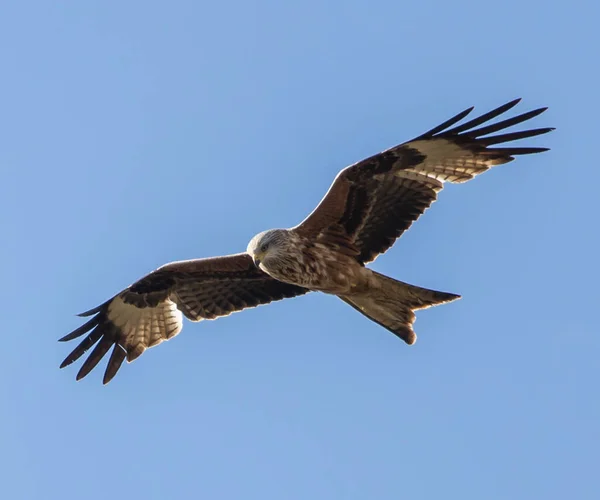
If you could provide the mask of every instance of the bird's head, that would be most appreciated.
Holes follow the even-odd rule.
[[[247,248],[247,252],[253,259],[256,266],[259,267],[261,263],[264,263],[270,259],[277,257],[285,247],[287,231],[283,229],[272,229],[258,234],[250,241]]]

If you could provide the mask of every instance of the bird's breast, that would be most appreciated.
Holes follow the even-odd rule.
[[[268,274],[277,280],[314,290],[337,295],[347,293],[359,286],[364,279],[363,274],[364,268],[352,257],[320,244],[305,244],[299,245],[282,257],[271,261],[267,260],[261,263],[261,267]]]

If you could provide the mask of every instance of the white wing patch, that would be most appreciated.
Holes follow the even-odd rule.
[[[176,336],[182,330],[182,313],[171,300],[167,300],[154,307],[139,308],[132,304],[126,303],[118,296],[113,299],[108,308],[108,319],[123,332],[124,341],[118,343],[128,352],[127,359],[129,363],[142,354],[144,350],[157,345]]]
[[[409,169],[397,171],[395,175],[402,179],[406,179],[403,184],[407,184],[407,180],[409,186],[415,185],[420,186],[424,185],[431,189],[437,193],[443,189],[442,179],[438,179],[436,176],[431,174],[422,167],[418,169]]]
[[[505,163],[511,159],[492,158],[483,153],[479,154],[471,152],[445,139],[437,139],[433,140],[413,141],[407,145],[426,155],[426,159],[419,165],[409,170],[426,175],[444,182],[461,183],[472,179],[477,175],[487,170],[493,166]]]

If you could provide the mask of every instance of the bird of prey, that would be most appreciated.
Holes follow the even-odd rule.
[[[417,339],[413,329],[415,311],[459,299],[459,295],[413,286],[378,273],[364,266],[387,250],[436,199],[445,182],[463,183],[494,166],[511,162],[515,156],[543,152],[549,148],[500,145],[550,132],[554,128],[541,128],[505,133],[507,128],[534,118],[548,108],[541,108],[490,124],[489,122],[514,107],[521,99],[516,99],[481,116],[458,125],[474,108],[469,108],[416,138],[351,165],[339,172],[325,196],[311,214],[298,225],[290,229],[272,229],[256,235],[249,243],[245,253],[169,263],[143,277],[99,306],[79,315],[92,318],[59,341],[69,341],[86,334],[84,339],[63,361],[61,368],[71,364],[96,344],[77,374],[77,380],[86,376],[112,347],[103,382],[108,383],[115,375],[126,358],[129,363],[139,357],[145,350],[177,335],[182,329],[182,315],[193,321],[213,319],[256,306],[317,291],[335,295],[364,315],[412,345]]]

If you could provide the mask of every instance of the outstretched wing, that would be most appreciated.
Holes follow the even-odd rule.
[[[95,347],[82,366],[77,375],[77,380],[86,376],[112,347],[112,351],[104,376],[104,384],[108,383],[115,375],[126,357],[129,363],[140,356],[145,350],[177,335],[182,329],[182,314],[192,321],[197,321],[225,316],[237,311],[306,293],[307,289],[277,281],[255,267],[251,257],[245,254],[170,263],[149,274],[101,305],[79,316],[94,316],[86,323],[59,340],[69,341],[88,333],[85,338],[64,360],[60,368],[71,365],[96,343]]]
[[[496,145],[547,133],[554,128],[540,128],[517,132],[489,135],[533,118],[548,108],[541,108],[492,124],[481,126],[514,107],[521,99],[516,99],[479,117],[454,127],[450,128],[469,114],[474,108],[469,108],[419,137],[350,166],[340,172],[320,204],[295,230],[304,235],[323,240],[330,238],[338,244],[342,235],[361,263],[367,263],[388,249],[435,200],[445,181],[456,183],[465,182],[494,166],[514,161],[514,156],[542,152],[549,148],[531,147],[496,147]]]

